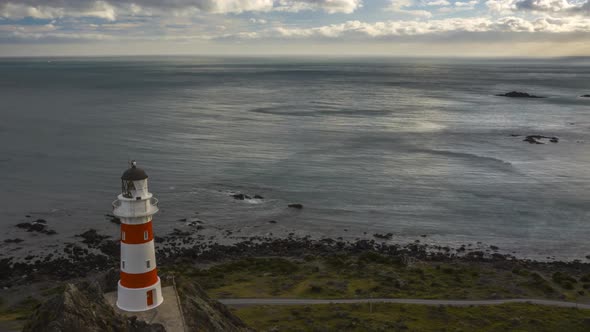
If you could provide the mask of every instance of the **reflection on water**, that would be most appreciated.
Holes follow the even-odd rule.
[[[403,239],[428,234],[428,240],[454,244],[481,241],[526,255],[580,258],[590,253],[585,243],[589,235],[590,157],[586,143],[590,126],[590,101],[576,97],[589,92],[590,65],[565,61],[543,62],[364,60],[329,62],[324,60],[210,59],[201,58],[143,59],[119,59],[4,60],[0,61],[0,98],[3,102],[0,130],[0,208],[8,238],[22,235],[10,227],[29,214],[48,219],[65,238],[92,226],[112,233],[112,227],[102,217],[119,190],[119,177],[129,159],[137,159],[149,172],[152,190],[162,203],[157,225],[162,233],[179,226],[175,220],[196,214],[214,227],[251,228],[260,233],[272,232],[267,220],[277,220],[274,233],[297,231],[336,236],[346,227],[353,238],[365,232],[391,231]],[[559,144],[531,145],[511,134],[540,134],[560,137]],[[513,89],[550,97],[545,99],[513,99],[493,96]],[[235,201],[229,192],[261,193],[265,198],[262,202]],[[292,202],[304,203],[305,209],[296,213],[285,207]]]

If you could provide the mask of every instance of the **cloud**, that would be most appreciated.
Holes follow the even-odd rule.
[[[412,0],[389,0],[390,3],[386,10],[392,12],[403,15],[419,17],[428,18],[432,16],[431,12],[425,10],[411,9],[406,9],[415,5]]]
[[[486,5],[493,11],[504,13],[511,11],[528,11],[542,13],[550,13],[554,15],[573,16],[590,16],[590,0],[581,1],[573,0],[487,0]]]
[[[348,21],[344,23],[308,28],[277,27],[247,35],[247,39],[307,39],[316,38],[348,40],[391,39],[410,37],[428,37],[434,39],[444,36],[464,36],[467,41],[478,41],[477,35],[485,34],[486,38],[505,37],[509,34],[527,33],[531,38],[534,33],[545,34],[584,33],[590,32],[590,19],[584,18],[555,18],[547,17],[528,20],[520,17],[508,16],[495,19],[487,18],[454,18],[424,21],[416,20],[388,21],[372,23],[357,21]],[[238,40],[242,36],[227,34],[222,39],[234,38]]]
[[[450,2],[446,0],[433,0],[435,1],[430,1],[426,3],[426,6],[446,6],[450,5]]]
[[[199,12],[219,14],[250,12],[288,11],[293,12],[308,10],[316,10],[328,13],[351,13],[362,6],[362,0],[0,0],[0,17],[12,19],[21,19],[27,17],[39,19],[50,19],[68,17],[94,17],[112,21],[122,15],[162,15],[171,14],[176,16],[191,15]]]

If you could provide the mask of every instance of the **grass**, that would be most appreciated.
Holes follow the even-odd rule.
[[[190,265],[178,265],[173,267],[174,272],[194,278],[214,298],[244,297],[327,298],[352,298],[375,297],[440,299],[478,299],[501,298],[543,298],[562,299],[574,301],[590,301],[589,294],[590,275],[575,276],[562,271],[537,271],[524,268],[500,265],[490,263],[457,261],[451,263],[429,262],[418,262],[408,266],[395,259],[370,252],[365,254],[351,256],[337,255],[326,257],[308,257],[298,260],[290,260],[282,258],[246,258],[213,266],[206,269],[199,269]]]
[[[233,310],[244,322],[258,331],[552,331],[590,331],[590,311],[570,308],[560,308],[526,304],[511,304],[480,307],[452,307],[379,303],[371,306],[367,304],[343,304],[300,306],[253,306]]]
[[[34,309],[39,305],[39,301],[32,297],[27,297],[22,301],[15,305],[10,307],[0,306],[0,330],[7,329],[13,330],[22,328],[22,327]]]

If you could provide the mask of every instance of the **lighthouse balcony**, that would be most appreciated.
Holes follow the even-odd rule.
[[[152,215],[159,211],[158,206],[158,201],[155,197],[151,197],[145,200],[138,200],[122,199],[120,198],[112,202],[113,208],[113,214],[118,217],[127,218],[144,217]]]

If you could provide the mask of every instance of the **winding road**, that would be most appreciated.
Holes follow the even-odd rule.
[[[217,300],[225,305],[236,307],[259,305],[303,305],[326,304],[340,304],[363,303],[387,303],[408,304],[431,305],[466,306],[478,306],[495,305],[511,303],[525,303],[561,307],[566,307],[584,309],[590,309],[590,304],[584,304],[571,302],[540,299],[509,299],[487,300],[452,300],[430,299],[403,299],[381,298],[347,299],[301,299],[279,298],[228,298]]]

